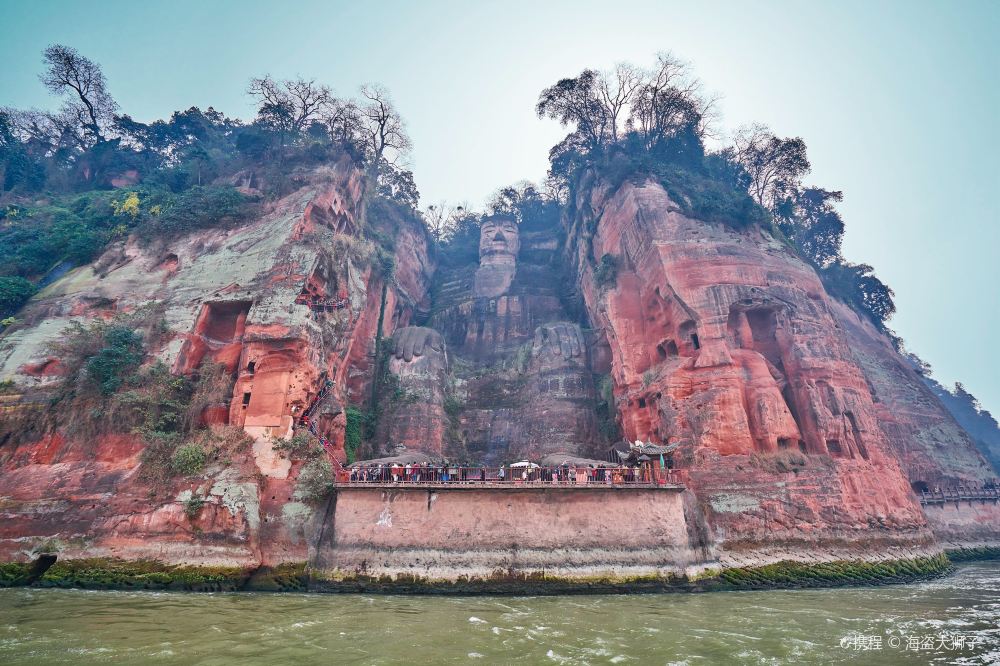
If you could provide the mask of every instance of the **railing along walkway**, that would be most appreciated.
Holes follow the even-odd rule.
[[[944,504],[948,502],[977,501],[984,502],[991,501],[995,502],[1000,501],[1000,488],[977,488],[955,487],[954,488],[936,489],[922,492],[920,499],[921,505],[938,504]]]
[[[496,487],[511,489],[574,488],[658,488],[685,489],[682,474],[676,470],[660,471],[636,468],[576,468],[570,467],[548,468],[535,468],[527,472],[520,468],[505,468],[502,476],[499,468],[467,467],[412,467],[409,471],[402,466],[377,466],[346,469],[337,472],[337,486],[352,487],[433,488],[470,489]]]

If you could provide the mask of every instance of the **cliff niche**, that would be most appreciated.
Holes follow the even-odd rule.
[[[382,418],[389,423],[383,448],[401,451],[413,449],[462,462],[492,465],[523,459],[539,461],[549,455],[604,459],[611,443],[600,434],[596,418],[596,395],[587,344],[579,325],[569,320],[555,287],[558,282],[558,229],[545,229],[522,235],[514,219],[489,218],[480,226],[479,262],[436,274],[431,290],[434,295],[433,310],[425,326],[400,329],[394,342],[395,351],[388,367],[397,399]]]

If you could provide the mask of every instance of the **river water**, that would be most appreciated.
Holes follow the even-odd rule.
[[[960,566],[948,576],[917,584],[872,588],[615,596],[507,597],[428,597],[238,593],[213,594],[24,589],[0,589],[0,664],[287,664],[411,664],[432,663],[614,664],[896,664],[927,663],[1000,664],[1000,563],[981,563]]]

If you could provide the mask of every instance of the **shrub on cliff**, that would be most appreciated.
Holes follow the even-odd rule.
[[[302,432],[298,432],[289,439],[276,438],[272,440],[272,450],[279,454],[282,458],[301,459],[311,459],[319,456],[323,454],[323,449],[315,437],[307,433]]]
[[[229,186],[197,186],[178,195],[161,194],[155,201],[154,205],[159,207],[160,213],[146,215],[140,225],[140,230],[145,238],[168,238],[199,229],[229,226],[248,218],[256,209],[252,199]]]
[[[322,458],[317,458],[310,461],[303,466],[299,474],[296,490],[296,495],[306,502],[318,502],[327,498],[334,489],[332,465],[329,460]]]
[[[10,206],[0,212],[0,242],[7,250],[0,259],[0,274],[28,276],[42,275],[61,262],[80,264],[91,260],[112,240],[123,237],[132,223],[131,218],[116,216],[112,203],[114,196],[108,192],[89,192],[57,196],[26,205]]]
[[[0,319],[5,316],[14,312],[32,296],[36,293],[37,289],[33,283],[21,277],[0,277]]]
[[[594,271],[594,277],[597,284],[600,288],[613,288],[616,282],[618,267],[618,260],[612,255],[608,254],[604,254]]]
[[[366,414],[356,407],[348,407],[346,411],[345,444],[345,449],[348,463],[353,463],[357,458],[357,453],[361,445],[363,437],[363,432],[367,418]]]
[[[192,493],[191,496],[183,501],[183,507],[185,515],[186,515],[190,521],[196,519],[207,502],[204,497],[196,493]]]
[[[177,474],[184,476],[191,476],[199,473],[203,470],[208,459],[208,456],[204,448],[199,443],[188,443],[177,448],[171,456],[171,468]]]
[[[135,331],[123,325],[112,325],[104,332],[103,339],[104,345],[85,361],[84,376],[92,383],[97,385],[101,393],[106,396],[110,395],[120,388],[127,373],[132,371],[142,362],[144,353],[142,336]]]
[[[856,310],[869,318],[876,327],[883,332],[887,331],[886,324],[896,310],[893,298],[894,292],[875,275],[873,267],[866,264],[853,264],[839,258],[831,264],[820,269],[819,273],[827,290],[850,305]]]
[[[469,265],[477,263],[479,259],[479,245],[481,220],[479,216],[464,209],[452,216],[445,227],[440,232],[440,241],[438,245],[438,257],[441,267],[450,268]]]

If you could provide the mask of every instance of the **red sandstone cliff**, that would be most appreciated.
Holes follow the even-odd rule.
[[[299,189],[267,206],[258,218],[236,229],[196,232],[162,247],[133,240],[109,251],[92,266],[80,267],[46,289],[23,311],[25,326],[5,336],[0,354],[0,374],[36,391],[59,379],[47,347],[70,322],[131,311],[153,301],[160,305],[168,333],[148,361],[162,360],[177,374],[189,374],[210,360],[220,363],[236,379],[231,400],[205,411],[209,424],[239,426],[254,440],[250,449],[224,462],[213,462],[198,477],[156,484],[141,474],[142,437],[128,433],[85,439],[64,436],[62,426],[42,440],[15,442],[17,433],[0,448],[0,559],[21,559],[44,544],[67,557],[115,557],[243,566],[307,559],[307,537],[320,517],[294,494],[300,462],[279,455],[271,446],[271,437],[288,438],[294,422],[328,380],[332,386],[313,416],[331,443],[331,454],[343,459],[345,407],[367,394],[384,284],[375,247],[361,228],[379,223],[365,219],[362,175],[349,162],[297,175]],[[414,309],[425,307],[432,266],[423,227],[404,220],[395,228],[395,276],[385,293],[383,332],[407,324]],[[185,516],[182,502],[194,492],[208,501],[193,521]]]
[[[905,545],[931,542],[932,537],[910,482],[918,480],[983,482],[994,474],[963,432],[874,328],[827,295],[815,272],[786,246],[759,229],[741,232],[691,219],[652,181],[611,190],[592,180],[583,182],[570,214],[568,256],[579,268],[581,292],[594,327],[603,331],[610,350],[617,408],[626,437],[681,444],[676,455],[716,543],[731,554],[746,549],[779,550],[790,544],[808,548],[870,543]],[[606,254],[619,266],[613,286],[597,284],[594,269]]]
[[[0,447],[0,559],[25,560],[44,548],[68,558],[113,557],[249,567],[293,561],[366,563],[377,557],[384,572],[406,571],[417,554],[425,571],[446,577],[458,561],[478,572],[514,565],[498,550],[528,523],[549,539],[544,522],[520,521],[509,497],[503,517],[479,523],[499,491],[449,497],[345,494],[344,501],[317,506],[302,501],[296,482],[304,462],[274,451],[270,437],[285,437],[308,406],[334,457],[344,458],[345,408],[368,397],[375,369],[374,348],[379,320],[390,351],[386,366],[406,399],[384,406],[381,443],[487,461],[561,454],[601,457],[608,442],[597,424],[595,376],[611,373],[616,413],[627,438],[679,444],[675,460],[690,484],[658,508],[654,494],[614,497],[599,511],[600,497],[540,496],[516,501],[559,523],[571,560],[613,569],[626,552],[629,566],[666,566],[675,549],[682,567],[717,559],[727,565],[786,559],[842,558],[934,551],[943,539],[1000,540],[1000,516],[993,510],[934,512],[921,507],[910,483],[982,482],[993,475],[964,433],[874,328],[827,294],[814,271],[787,247],[761,230],[739,232],[686,217],[658,184],[626,184],[615,190],[584,181],[568,214],[565,247],[554,229],[520,233],[497,221],[482,235],[482,263],[435,274],[425,230],[408,218],[368,219],[360,172],[343,163],[298,176],[300,187],[241,228],[193,233],[162,248],[131,241],[48,287],[23,312],[24,325],[2,338],[0,376],[39,391],[59,378],[60,362],[46,351],[70,322],[131,311],[151,301],[160,303],[168,332],[151,354],[179,374],[193,373],[209,360],[221,364],[235,381],[230,399],[204,410],[208,424],[236,426],[253,439],[251,447],[189,479],[155,483],[140,473],[145,440],[129,432],[90,438],[69,437],[58,413],[56,430],[41,438],[12,438]],[[590,330],[571,320],[560,282],[560,251],[575,270]],[[388,284],[364,227],[381,223],[394,239],[395,276]],[[597,284],[594,268],[606,254],[617,259],[614,283]],[[631,544],[618,516],[640,511],[643,535]],[[194,492],[207,502],[194,519],[184,514],[184,503]],[[558,552],[529,561],[560,571]],[[483,540],[475,525],[501,531]],[[463,550],[447,553],[456,534]],[[554,545],[535,538],[540,554]]]

